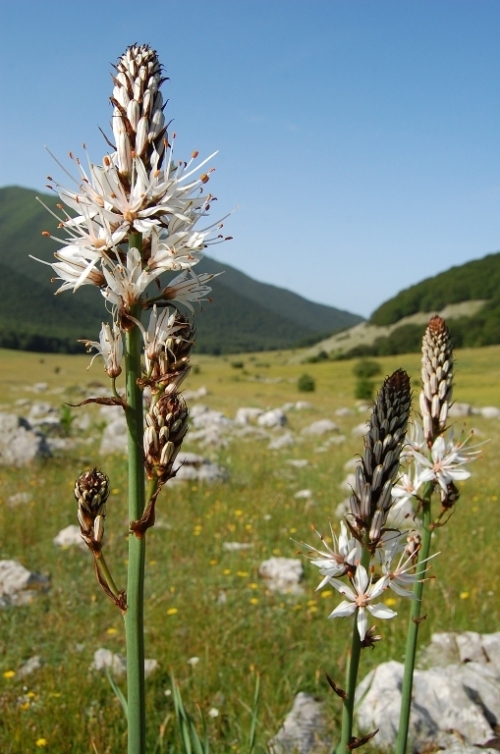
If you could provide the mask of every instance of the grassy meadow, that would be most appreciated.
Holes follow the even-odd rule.
[[[261,677],[256,752],[267,752],[267,741],[277,732],[298,691],[307,691],[324,700],[333,731],[339,727],[341,704],[325,682],[324,669],[341,685],[353,622],[325,620],[340,598],[331,588],[315,593],[319,573],[305,561],[304,595],[270,593],[257,574],[260,563],[274,554],[294,558],[299,548],[292,538],[316,544],[310,525],[326,533],[336,507],[347,495],[339,486],[346,475],[344,464],[362,450],[363,442],[351,429],[366,418],[366,412],[337,417],[334,412],[341,407],[355,408],[353,361],[294,364],[291,352],[274,352],[236,357],[194,357],[197,367],[187,380],[187,390],[206,386],[210,394],[199,401],[232,417],[240,406],[272,408],[297,400],[311,401],[313,409],[288,412],[289,426],[298,439],[295,445],[273,452],[265,440],[239,439],[219,451],[201,450],[187,438],[184,448],[215,459],[230,472],[227,483],[207,486],[189,483],[164,489],[157,503],[157,525],[148,535],[146,591],[146,656],[159,661],[159,668],[148,680],[148,752],[170,752],[176,735],[169,673],[176,675],[187,707],[199,723],[203,713],[214,752],[246,752],[256,677]],[[87,432],[75,431],[73,436],[90,441],[77,443],[74,449],[23,469],[0,468],[0,559],[16,559],[31,570],[51,576],[51,590],[35,596],[28,606],[0,609],[0,751],[9,754],[40,751],[77,754],[119,754],[127,748],[124,715],[105,675],[89,669],[95,652],[100,646],[124,654],[125,640],[122,616],[97,586],[89,551],[54,546],[53,539],[62,528],[77,521],[72,485],[83,469],[96,464],[109,476],[112,492],[107,507],[105,554],[118,586],[125,586],[127,549],[126,458],[118,456],[99,457],[98,450],[103,423],[96,407],[81,408],[93,417]],[[500,629],[498,537],[500,478],[496,447],[500,437],[500,421],[471,416],[465,426],[477,429],[478,440],[489,438],[447,526],[436,531],[433,549],[443,553],[432,562],[432,578],[426,591],[426,619],[421,628],[422,645],[434,631],[496,631]],[[24,413],[30,409],[17,401],[77,402],[85,396],[88,383],[106,382],[98,362],[87,372],[88,357],[0,350],[0,410]],[[458,351],[454,399],[478,406],[500,405],[500,347]],[[384,640],[362,655],[360,678],[375,665],[389,659],[403,660],[408,605],[397,599],[398,618],[377,624]],[[318,453],[324,438],[300,437],[301,428],[323,417],[335,420],[346,440]],[[410,372],[418,396],[420,356],[415,354],[380,358],[384,375],[401,366]],[[17,676],[21,664],[34,655],[42,656],[44,667],[24,679]],[[316,379],[316,392],[298,393],[296,381],[305,371]],[[253,544],[251,549],[227,553],[222,546],[228,540]],[[30,502],[13,506],[8,499],[17,492],[29,492]],[[293,496],[304,487],[313,491],[312,503]],[[285,462],[290,459],[308,459],[308,466],[295,468]],[[39,395],[29,388],[37,383],[48,382],[48,389]],[[219,710],[218,718],[207,716],[211,707]]]

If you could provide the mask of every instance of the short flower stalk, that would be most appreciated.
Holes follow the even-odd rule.
[[[180,389],[190,367],[190,352],[194,342],[194,327],[187,314],[176,308],[175,303],[193,315],[195,306],[209,299],[211,274],[196,275],[192,268],[201,259],[206,246],[230,239],[222,234],[222,221],[199,227],[208,215],[213,196],[205,188],[214,169],[207,165],[214,155],[199,163],[196,151],[187,162],[173,160],[174,137],[167,134],[161,85],[166,80],[156,53],[146,45],[131,45],[116,64],[111,100],[114,144],[100,166],[90,162],[87,170],[73,157],[77,170],[76,189],[68,189],[48,179],[61,200],[59,223],[62,238],[54,238],[61,245],[51,266],[61,283],[57,292],[74,291],[87,284],[98,288],[113,321],[103,323],[99,339],[82,341],[104,359],[104,368],[111,382],[111,394],[83,401],[119,406],[125,411],[128,433],[129,554],[126,592],[117,588],[103,555],[105,511],[110,481],[98,468],[83,473],[74,487],[82,538],[92,552],[98,584],[124,614],[127,646],[128,754],[146,753],[146,722],[144,660],[144,590],[146,533],[155,521],[155,508],[160,491],[175,474],[174,463],[188,428],[188,410]],[[125,394],[121,396],[115,382],[125,369]],[[149,312],[147,329],[141,320]]]

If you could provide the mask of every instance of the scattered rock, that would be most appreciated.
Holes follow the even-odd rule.
[[[259,568],[259,576],[267,582],[267,587],[272,591],[283,593],[302,594],[303,590],[300,583],[304,573],[301,560],[297,559],[282,557],[273,557],[262,562]]]
[[[446,672],[441,668],[415,670],[410,723],[410,739],[413,750],[422,751],[432,745],[440,744],[441,737],[451,731],[457,735],[457,743],[461,740],[463,744],[484,746],[494,735],[494,726],[498,723],[500,706],[500,681],[498,671],[484,664],[473,662],[446,666]],[[394,660],[380,665],[366,677],[358,687],[357,696],[361,701],[358,707],[358,720],[361,729],[367,732],[379,727],[379,731],[374,742],[380,748],[394,749],[399,722],[403,665]]]
[[[285,426],[287,423],[287,419],[286,415],[280,408],[276,408],[271,410],[264,413],[258,418],[257,422],[259,426],[268,428],[279,427]]]
[[[294,498],[299,499],[308,499],[312,498],[313,494],[311,490],[309,489],[302,489],[295,493]]]
[[[38,670],[43,666],[43,662],[40,656],[36,655],[24,662],[18,670],[16,674],[18,678],[23,678],[29,675]]]
[[[301,400],[300,400],[295,403],[295,409],[300,411],[301,410],[309,410],[313,408],[313,406],[310,402]]]
[[[344,465],[344,470],[349,471],[354,471],[361,462],[361,460],[360,456],[356,456],[354,457],[349,459]]]
[[[339,429],[338,425],[332,421],[328,419],[323,419],[312,423],[312,424],[307,427],[303,428],[301,434],[306,435],[321,435],[325,434],[329,432],[337,432]]]
[[[100,671],[108,668],[115,676],[119,677],[126,674],[126,658],[118,654],[111,653],[111,650],[101,648],[96,650],[91,668]],[[158,666],[158,661],[154,659],[145,659],[144,664],[144,668],[146,677],[150,675]]]
[[[44,392],[48,389],[48,383],[44,382],[39,382],[41,383],[35,383],[32,387],[31,389],[35,392],[39,393]]]
[[[128,450],[127,422],[122,408],[119,413],[118,415],[114,410],[113,417],[105,428],[102,436],[100,450],[100,455],[107,455],[115,453],[127,454]],[[115,409],[115,407],[101,407],[104,408],[110,408]]]
[[[500,418],[500,409],[492,406],[480,408],[480,412],[483,418],[490,419],[496,419]]]
[[[253,543],[228,542],[223,542],[222,546],[224,551],[231,552],[246,550],[253,548]]]
[[[0,560],[0,607],[5,607],[9,605],[24,605],[30,603],[35,592],[46,591],[50,588],[50,581],[48,577],[30,571],[18,562],[14,560]]]
[[[421,652],[420,663],[426,666],[439,667],[451,664],[473,662],[484,664],[489,664],[497,670],[500,678],[500,632],[488,634],[481,634],[474,632],[468,631],[463,633],[441,632],[432,634],[430,644]]]
[[[295,444],[295,439],[293,435],[290,431],[285,431],[284,433],[272,439],[271,440],[267,448],[274,450],[278,450],[285,447],[289,447]]]
[[[207,386],[202,386],[196,390],[187,390],[183,392],[183,396],[186,401],[197,400],[206,396],[210,393],[206,387]]]
[[[239,425],[246,425],[251,422],[255,422],[264,412],[261,408],[246,407],[242,407],[237,410],[235,418],[235,423]]]
[[[51,404],[47,402],[43,402],[35,401],[32,405],[28,414],[27,419],[31,426],[40,428],[45,432],[56,429],[58,430],[61,428],[60,415],[59,409],[56,408]]]
[[[32,461],[50,456],[50,451],[45,436],[38,430],[34,430],[27,420],[10,413],[0,413],[0,465],[21,467],[30,464]]]
[[[471,405],[467,403],[462,403],[456,402],[451,404],[448,411],[448,415],[453,418],[459,418],[472,415],[472,410]]]
[[[16,507],[20,505],[25,504],[30,502],[32,498],[32,494],[29,492],[19,492],[9,497],[7,502],[10,507]]]
[[[332,435],[325,441],[325,445],[340,444],[346,441],[346,436],[342,434],[334,434],[336,435]]]
[[[343,417],[349,416],[353,414],[352,410],[346,407],[341,407],[335,411],[336,416]]]
[[[78,546],[83,549],[87,549],[81,535],[80,527],[76,525],[68,525],[59,532],[53,540],[54,544],[65,548],[73,546]]]
[[[294,700],[293,705],[277,735],[267,743],[271,754],[318,754],[328,751],[330,747],[325,738],[326,725],[322,703],[317,701],[312,695],[299,691]]]
[[[290,459],[286,461],[286,463],[296,468],[302,468],[306,467],[309,463],[309,461],[305,459]]]
[[[356,425],[351,431],[353,435],[358,436],[362,436],[366,435],[369,430],[370,427],[369,422],[363,422],[363,423]]]
[[[346,516],[350,511],[350,498],[348,497],[338,504],[335,510],[335,516],[340,519]]]
[[[177,472],[175,477],[170,481],[197,481],[210,483],[217,482],[221,482],[227,479],[227,471],[220,466],[197,454],[186,452],[179,452],[173,468]]]
[[[350,493],[355,487],[356,478],[354,474],[348,474],[346,478],[342,482],[339,486],[341,490],[345,491]]]

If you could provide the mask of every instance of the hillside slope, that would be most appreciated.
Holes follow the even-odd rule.
[[[54,298],[55,284],[51,282],[52,270],[45,265],[34,262],[29,254],[50,263],[57,246],[53,241],[41,237],[42,229],[58,236],[57,222],[36,199],[36,192],[20,187],[0,188],[0,222],[4,242],[0,249],[0,345],[24,348],[36,343],[52,344],[48,350],[74,350],[69,344],[82,337],[96,339],[105,313],[102,298],[97,290],[87,286],[75,294],[65,293]],[[212,282],[213,302],[204,304],[202,315],[196,318],[198,349],[203,352],[230,352],[284,348],[317,334],[343,329],[362,321],[361,316],[309,301],[290,291],[254,280],[231,266],[206,258],[197,266],[196,271],[225,272]],[[42,201],[58,215],[58,196],[41,195]],[[12,346],[14,330],[18,335],[19,346]]]
[[[500,253],[495,253],[478,260],[474,260],[459,266],[455,266],[431,278],[426,279],[400,292],[375,310],[369,320],[371,324],[382,326],[392,325],[403,318],[419,312],[431,312],[441,309],[450,304],[473,300],[490,300],[499,295],[500,287]]]

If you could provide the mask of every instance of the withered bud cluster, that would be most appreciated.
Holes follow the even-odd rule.
[[[172,393],[178,390],[190,370],[190,355],[194,342],[195,329],[184,314],[176,312],[175,319],[174,333],[164,341],[159,343],[154,352],[148,355],[149,369],[148,381],[151,386],[153,392],[167,392]]]
[[[146,427],[144,435],[145,466],[149,479],[157,477],[162,483],[166,482],[172,475],[173,464],[181,447],[184,437],[188,429],[188,410],[182,395],[175,392],[171,395],[164,393],[146,415]]]
[[[420,395],[420,409],[423,421],[424,436],[430,446],[436,437],[443,433],[446,427],[448,412],[452,396],[453,380],[453,350],[449,331],[444,320],[438,316],[434,316],[430,320],[423,338],[422,347],[422,391]]]
[[[404,444],[411,404],[410,378],[404,370],[398,370],[385,380],[376,400],[370,420],[370,429],[365,438],[365,450],[356,471],[355,485],[350,500],[350,509],[354,522],[354,529],[360,536],[367,531],[370,544],[374,546],[379,540],[390,509],[393,503],[392,493],[393,485],[399,470],[401,452]]]
[[[190,352],[194,342],[194,330],[190,322],[182,315],[178,314],[176,321],[177,328],[175,334],[166,340],[164,347],[159,351],[155,360],[151,362],[152,368],[150,377],[153,395],[152,403],[146,415],[146,427],[144,433],[144,444],[145,466],[147,474],[150,479],[156,478],[161,486],[173,476],[173,465],[188,429],[188,411],[186,403],[178,389],[190,370]]]
[[[75,483],[74,494],[78,504],[77,514],[83,539],[90,548],[94,549],[100,545],[104,531],[104,520],[106,513],[106,504],[109,494],[109,480],[107,476],[95,467],[81,474]]]
[[[167,77],[162,77],[162,68],[155,51],[147,45],[131,45],[115,66],[116,74],[113,78],[114,86],[111,101],[114,107],[112,126],[116,144],[120,172],[124,175],[131,173],[133,157],[141,158],[147,169],[153,164],[159,169],[164,155],[166,135],[165,117],[163,111],[164,105],[160,87]]]

